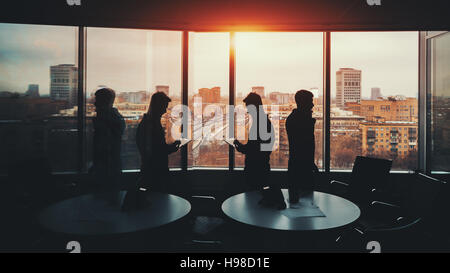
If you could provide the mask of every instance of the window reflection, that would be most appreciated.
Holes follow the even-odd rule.
[[[140,158],[136,143],[136,133],[137,127],[143,116],[148,110],[151,97],[155,92],[164,92],[172,99],[167,112],[162,119],[162,124],[165,129],[167,141],[171,143],[175,140],[171,133],[173,123],[171,118],[171,113],[174,106],[181,104],[181,73],[182,65],[181,32],[173,31],[155,31],[123,29],[87,28],[87,101],[86,114],[88,121],[88,146],[89,162],[91,159],[93,129],[91,119],[95,114],[94,99],[95,91],[103,87],[109,87],[116,91],[116,99],[114,105],[124,117],[126,122],[126,129],[122,141],[122,164],[124,170],[140,170]],[[181,168],[181,152],[169,155],[169,168]]]
[[[4,24],[0,24],[0,173],[7,173],[8,166],[19,164],[25,160],[45,160],[49,162],[53,172],[71,172],[77,170],[78,141],[77,118],[78,71],[77,62],[77,38],[78,28],[72,27]]]
[[[447,33],[428,40],[428,76],[427,78],[428,92],[431,98],[429,108],[431,116],[431,136],[430,140],[431,154],[430,170],[435,171],[450,171],[450,126],[449,122],[450,116],[450,34]]]

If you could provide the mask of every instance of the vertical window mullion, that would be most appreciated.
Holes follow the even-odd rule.
[[[182,44],[182,59],[183,57],[182,64],[182,104],[188,107],[189,99],[188,95],[189,73],[189,31],[183,31]],[[183,171],[187,171],[188,165],[188,145],[184,145],[181,149],[181,166]],[[190,117],[189,118],[188,112],[184,111],[183,116],[183,124],[189,126],[188,122]],[[183,128],[183,138],[188,138],[188,128]]]
[[[330,112],[331,106],[331,69],[331,32],[324,32],[323,39],[323,50],[324,54],[323,63],[323,86],[324,90],[323,101],[323,139],[323,155],[324,169],[326,173],[330,173],[330,134],[331,116]]]
[[[235,95],[236,79],[236,59],[235,36],[235,32],[230,32],[230,48],[229,59],[230,57],[229,63],[230,67],[229,78],[229,105],[235,106]],[[235,133],[235,124],[234,111],[229,111],[229,135],[234,137]],[[234,147],[229,146],[229,171],[233,171],[235,167],[235,152]],[[229,108],[230,110],[233,108]]]
[[[419,170],[425,172],[429,172],[427,164],[427,152],[428,154],[427,139],[429,132],[427,124],[428,124],[427,110],[428,106],[427,95],[427,84],[428,80],[427,76],[426,69],[428,63],[427,58],[427,40],[425,37],[425,32],[419,32],[419,98],[419,111],[418,115],[419,119],[418,136],[419,141],[418,150],[419,160],[418,164]]]
[[[85,74],[86,52],[86,30],[84,26],[79,26],[78,29],[78,94],[78,103],[77,101],[78,109],[77,113],[78,145],[78,173],[82,173],[87,170],[86,161],[86,140],[85,101]]]

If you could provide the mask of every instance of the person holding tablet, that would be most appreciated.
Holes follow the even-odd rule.
[[[152,97],[149,108],[148,113],[144,115],[142,120],[138,127],[136,138],[138,148],[141,158],[141,171],[142,175],[139,187],[151,187],[151,190],[155,190],[164,192],[167,191],[167,183],[169,170],[168,165],[168,155],[179,150],[182,141],[176,141],[171,144],[167,144],[165,138],[165,132],[161,124],[161,118],[166,112],[171,99],[163,92],[157,92]]]
[[[245,167],[244,171],[247,183],[250,189],[259,189],[262,194],[262,198],[259,203],[261,205],[271,207],[282,210],[286,208],[286,204],[279,184],[271,179],[270,174],[270,157],[275,140],[274,129],[267,115],[264,110],[261,97],[255,93],[250,93],[244,100],[248,111],[253,121],[250,130],[249,139],[247,144],[243,144],[236,140],[234,141],[234,145],[237,151],[245,154]],[[261,133],[266,131],[266,135]]]

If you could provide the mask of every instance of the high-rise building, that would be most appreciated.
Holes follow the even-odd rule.
[[[252,93],[254,93],[258,94],[261,98],[265,98],[265,87],[259,86],[255,87],[252,87]]]
[[[199,89],[199,95],[200,95],[202,99],[202,103],[219,103],[221,98],[220,94],[221,88],[219,87],[214,87],[210,89],[208,88],[203,88]]]
[[[35,84],[31,84],[28,86],[28,90],[26,92],[26,96],[27,96],[31,98],[36,98],[40,97],[39,90],[39,85]]]
[[[62,65],[50,66],[50,98],[53,100],[61,100],[69,102],[69,107],[77,106],[78,74],[78,69],[75,65],[69,64],[60,64]]]
[[[166,94],[168,96],[169,96],[169,92],[170,88],[168,85],[160,85],[156,86],[156,92],[162,92]]]
[[[361,77],[362,71],[351,68],[340,68],[336,74],[336,103],[338,107],[344,107],[345,103],[349,102],[353,102],[360,103],[361,99]]]
[[[376,100],[381,97],[382,97],[381,90],[380,88],[376,87],[375,87],[371,89],[371,100]]]

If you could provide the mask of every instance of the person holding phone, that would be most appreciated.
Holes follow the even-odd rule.
[[[157,92],[152,96],[148,112],[144,116],[137,129],[136,141],[141,158],[141,170],[142,176],[138,187],[150,188],[153,190],[165,192],[167,191],[167,183],[169,171],[168,162],[168,155],[179,150],[182,141],[176,141],[171,144],[166,144],[165,133],[160,120],[165,113],[171,100],[164,92]]]
[[[294,204],[299,202],[300,195],[300,191],[310,192],[314,190],[314,174],[318,169],[314,162],[315,152],[315,137],[314,132],[316,120],[312,116],[312,110],[314,106],[313,101],[313,93],[306,90],[301,90],[296,93],[295,98],[297,109],[295,108],[286,120],[286,127],[289,144],[289,161],[288,166],[289,188],[289,202]]]

